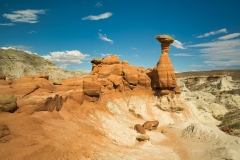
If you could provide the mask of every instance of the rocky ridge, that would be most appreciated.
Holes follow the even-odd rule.
[[[45,59],[39,56],[34,54],[30,54],[23,51],[11,49],[0,49],[0,74],[2,74],[9,78],[16,79],[17,79],[23,76],[38,74],[48,74],[50,75],[50,79],[64,79],[68,78],[82,76],[87,74],[82,71],[83,70],[79,70],[75,72],[66,71],[59,68],[54,64],[48,60]]]

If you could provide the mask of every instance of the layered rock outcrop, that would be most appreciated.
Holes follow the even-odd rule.
[[[85,78],[91,78],[96,81],[102,86],[101,89],[102,92],[108,92],[109,90],[113,90],[121,92],[124,91],[128,90],[132,90],[136,87],[145,87],[150,88],[150,84],[151,80],[146,74],[145,69],[141,67],[132,66],[126,61],[120,62],[120,60],[118,56],[114,55],[111,55],[105,58],[98,58],[94,59],[91,61],[92,65],[92,72]]]
[[[31,114],[36,111],[59,111],[67,99],[71,99],[75,101],[80,104],[84,103],[84,101],[93,102],[97,101],[100,97],[101,94],[116,92],[123,92],[128,90],[147,89],[151,90],[150,84],[151,82],[144,69],[140,67],[131,66],[127,61],[120,62],[119,57],[115,55],[111,55],[105,58],[95,59],[91,61],[93,65],[92,72],[88,76],[84,77],[65,79],[66,80],[55,79],[51,80],[49,75],[45,74],[39,74],[28,76],[24,76],[16,80],[11,80],[11,83],[7,81],[4,75],[1,74],[0,95],[7,94],[14,95],[17,100],[17,105],[19,108],[16,112],[25,112]]]
[[[156,66],[149,72],[149,76],[151,77],[152,82],[151,84],[153,89],[155,89],[160,90],[160,94],[165,95],[165,94],[169,94],[170,91],[174,91],[176,93],[181,93],[181,92],[178,86],[177,87],[175,72],[168,54],[170,48],[170,44],[174,42],[174,39],[171,37],[167,35],[158,35],[155,37],[161,44],[161,48],[162,54]]]
[[[12,94],[17,97],[18,112],[26,111],[31,114],[36,111],[48,111],[52,112],[54,110],[59,111],[67,99],[71,99],[80,104],[84,103],[84,101],[94,102],[98,100],[102,94],[111,94],[114,92],[122,92],[135,91],[140,93],[143,91],[152,94],[153,90],[160,89],[160,94],[169,94],[169,92],[179,93],[180,91],[176,83],[175,74],[168,54],[169,46],[173,42],[173,38],[163,35],[165,36],[157,36],[157,38],[162,44],[162,55],[156,66],[151,70],[146,70],[141,67],[132,66],[125,60],[121,62],[119,57],[115,55],[111,55],[105,58],[95,58],[91,60],[92,66],[92,70],[90,74],[85,77],[65,79],[51,79],[52,75],[44,74],[39,74],[24,76],[16,80],[7,81],[5,75],[0,75],[0,90],[0,94]],[[7,50],[8,54],[12,56],[11,50]],[[44,61],[44,64],[49,63],[49,62]],[[30,55],[26,56],[31,59]],[[25,53],[21,53],[23,57]],[[9,58],[14,61],[14,59]]]

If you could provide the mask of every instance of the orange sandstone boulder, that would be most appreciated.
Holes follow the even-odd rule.
[[[0,112],[10,112],[12,113],[16,111],[18,107],[17,106],[16,100],[17,100],[15,96],[12,94],[0,94]]]
[[[0,74],[0,80],[6,80],[6,76],[2,74]]]
[[[147,121],[141,126],[144,126],[142,127],[151,131],[152,130],[156,130],[158,126],[159,122],[160,121],[155,120],[153,121]]]
[[[122,77],[123,76],[111,75],[109,77],[108,75],[108,80],[112,82],[115,86],[118,86],[120,83],[121,85],[123,80]]]
[[[138,124],[137,123],[134,127],[134,131],[135,129],[138,133],[145,134],[146,134],[146,132],[142,125]]]
[[[120,64],[114,64],[112,65],[104,65],[98,66],[98,77],[101,78],[105,78],[109,76],[110,75],[122,75],[122,65]]]
[[[110,65],[115,64],[120,64],[120,60],[118,56],[114,55],[109,55],[109,56],[103,59],[102,62],[104,64]]]
[[[123,60],[122,63],[124,65],[129,65],[129,62],[125,60]]]
[[[83,103],[84,99],[84,95],[83,90],[79,90],[77,91],[73,91],[69,93],[68,98],[72,99],[81,105]]]
[[[83,88],[84,94],[90,96],[99,97],[101,90],[101,83],[100,83],[96,81],[94,81],[88,78],[84,78],[83,83]]]
[[[129,66],[131,65],[127,66],[123,66],[123,77],[129,84],[133,85],[137,85],[138,83],[138,71],[137,67],[133,66]]]

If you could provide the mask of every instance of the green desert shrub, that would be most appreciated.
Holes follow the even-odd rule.
[[[237,121],[229,126],[233,129],[240,129],[240,121]]]

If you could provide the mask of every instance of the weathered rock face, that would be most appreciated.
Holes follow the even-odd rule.
[[[9,129],[7,125],[1,122],[0,123],[0,138],[1,138],[10,134],[11,134]],[[0,141],[1,143],[1,139]]]
[[[179,93],[181,92],[178,86],[177,86],[175,74],[174,69],[172,65],[171,61],[168,55],[168,52],[170,48],[170,44],[173,43],[174,39],[172,37],[165,35],[159,35],[155,37],[161,44],[162,54],[157,64],[149,74],[150,78],[151,76],[152,84],[152,88],[156,89],[165,90],[160,93],[161,94],[166,94],[170,93],[167,91],[175,91],[175,93]]]
[[[118,91],[121,92],[125,90],[132,90],[137,87],[141,86],[150,88],[150,83],[151,81],[149,77],[148,77],[144,68],[129,65],[129,63],[124,60],[121,64],[119,57],[115,55],[111,55],[105,58],[96,58],[91,61],[92,65],[93,65],[92,70],[92,72],[85,78],[91,78],[96,81],[99,82],[102,87],[100,92],[106,92],[112,90]]]
[[[97,82],[98,81],[94,81],[91,79],[85,78],[83,82],[83,90],[85,94],[86,95],[95,97],[99,97],[101,88],[101,83]]]
[[[10,112],[12,113],[17,110],[18,106],[17,108],[16,97],[12,94],[0,94],[0,112]]]

